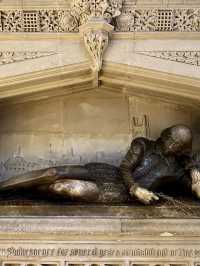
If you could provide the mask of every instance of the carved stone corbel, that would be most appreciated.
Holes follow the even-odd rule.
[[[113,31],[114,27],[104,21],[98,21],[91,20],[91,21],[80,27],[80,33],[82,34],[85,46],[91,57],[92,61],[92,68],[95,72],[99,72],[101,69],[102,65],[103,55],[108,45],[109,41],[109,34]]]
[[[79,26],[80,33],[83,39],[86,48],[92,60],[92,68],[97,74],[101,69],[102,65],[103,55],[109,43],[109,37],[112,32],[114,28],[111,24],[114,18],[121,14],[122,4],[122,0],[110,0],[112,1],[104,0],[73,0],[71,8],[71,13],[74,18]]]

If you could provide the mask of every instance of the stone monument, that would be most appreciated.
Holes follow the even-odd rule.
[[[10,190],[0,191],[0,265],[5,266],[164,266],[197,266],[200,262],[200,242],[199,169],[200,131],[199,127],[200,89],[199,71],[200,63],[200,3],[196,0],[154,0],[150,1],[142,0],[61,0],[57,1],[47,0],[0,0],[0,181],[2,186],[15,176],[21,176],[19,184],[25,184],[21,192]],[[183,188],[178,187],[175,195],[153,191],[159,199],[147,206],[129,195],[134,194],[141,198],[136,192],[140,185],[116,182],[116,178],[121,170],[126,172],[120,180],[127,180],[127,172],[130,167],[129,160],[134,163],[133,157],[128,155],[132,150],[131,141],[137,138],[145,150],[141,160],[147,158],[147,151],[152,150],[166,169],[176,173],[176,178],[183,175],[171,166],[178,165],[189,174],[190,188],[195,195],[182,194]],[[50,191],[47,198],[46,185],[50,179],[55,182],[56,173],[62,173],[61,165],[69,166],[72,172],[78,169],[82,174],[97,171],[100,177],[106,168],[107,177],[98,184],[88,179],[82,189],[82,194],[91,185],[92,191],[89,202],[69,201]],[[192,157],[185,153],[173,164],[174,156],[166,157],[157,146],[160,133],[174,125],[184,125],[192,130],[193,138]],[[28,190],[24,178],[27,172],[37,173],[40,188]],[[51,189],[63,191],[64,183],[53,183]],[[76,177],[74,182],[68,184],[77,188],[83,182]],[[100,202],[96,202],[100,185],[103,192]],[[155,195],[147,193],[146,204]],[[138,175],[137,184],[146,175]],[[41,180],[46,181],[43,187]]]

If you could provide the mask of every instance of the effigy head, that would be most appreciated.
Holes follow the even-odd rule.
[[[188,127],[184,125],[175,125],[173,126],[168,128],[162,131],[161,136],[161,140],[162,146],[164,153],[169,154],[176,154],[183,153],[189,151],[191,151],[192,145],[192,133],[189,127]]]

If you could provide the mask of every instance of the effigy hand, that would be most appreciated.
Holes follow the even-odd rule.
[[[192,168],[194,169],[191,169],[192,186],[192,191],[197,197],[198,198],[200,199],[200,171],[196,168]]]
[[[129,192],[131,196],[135,196],[138,200],[144,204],[148,205],[149,204],[156,200],[159,200],[159,197],[157,196],[152,192],[144,188],[137,186],[138,187],[133,186],[131,187]]]

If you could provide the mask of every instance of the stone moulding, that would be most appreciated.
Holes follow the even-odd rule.
[[[109,63],[104,62],[102,70],[99,74],[99,81],[101,88],[118,94],[124,93],[124,89],[126,89],[125,93],[132,95],[149,95],[175,102],[191,105],[196,108],[199,108],[200,93],[199,89],[200,85],[199,79],[185,76],[181,76],[139,67],[127,66],[123,64]],[[56,95],[71,95],[71,93],[78,93],[81,91],[93,90],[94,75],[92,71],[90,62],[89,61],[85,63],[68,66],[59,67],[52,69],[42,70],[37,72],[29,73],[13,77],[2,78],[0,86],[0,104],[5,105],[9,103],[19,103],[39,99],[44,96],[47,98]],[[176,86],[176,90],[172,89]],[[72,74],[74,78],[72,79]]]
[[[200,51],[190,51],[186,50],[188,51],[146,51],[136,52],[139,54],[145,55],[147,56],[159,58],[161,59],[173,61],[181,63],[189,64],[191,65],[200,66]]]
[[[34,235],[39,234],[40,240],[42,236],[48,235],[52,237],[52,234],[60,239],[63,237],[74,237],[78,235],[95,235],[110,234],[121,235],[119,234],[127,235],[131,235],[136,237],[154,236],[154,239],[160,237],[160,235],[167,232],[172,234],[175,238],[178,236],[195,238],[200,236],[200,223],[199,219],[191,219],[188,224],[188,218],[167,218],[157,219],[153,218],[149,219],[139,219],[126,216],[127,218],[113,216],[109,217],[101,216],[79,217],[67,216],[54,216],[54,220],[51,216],[26,217],[22,218],[19,215],[7,217],[1,217],[0,230],[0,239],[2,234],[7,234],[11,232],[20,235],[20,237],[28,233]],[[77,207],[71,208],[71,213],[75,212]],[[136,213],[144,209],[140,208],[136,209]],[[93,210],[88,207],[88,212]],[[168,209],[169,213],[173,210]],[[134,213],[133,208],[131,213]],[[152,213],[152,210],[148,211]],[[17,206],[16,209],[16,214],[17,212]]]
[[[78,32],[80,26],[88,22],[92,16],[101,17],[108,23],[112,24],[117,32],[200,32],[200,8],[166,8],[162,6],[159,8],[149,9],[151,8],[137,8],[134,6],[122,7],[122,1],[110,1],[110,5],[106,4],[108,1],[99,1],[103,5],[95,6],[98,1],[92,1],[74,0],[70,9],[52,9],[30,10],[14,9],[4,10],[0,10],[0,32],[8,33],[13,32],[36,32],[57,33]]]

